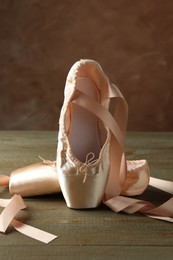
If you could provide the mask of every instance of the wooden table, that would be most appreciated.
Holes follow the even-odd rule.
[[[25,202],[28,207],[24,212],[23,218],[26,223],[54,234],[59,235],[59,238],[47,245],[23,235],[9,227],[6,234],[0,234],[0,259],[70,259],[158,259],[173,259],[173,225],[167,222],[151,219],[139,213],[128,215],[124,213],[115,214],[109,209],[102,205],[95,209],[89,210],[76,210],[68,209],[61,194],[57,194],[48,196],[25,198]],[[39,161],[38,155],[53,161],[56,157],[57,132],[53,131],[0,131],[0,173],[10,175],[11,171],[22,166]],[[126,140],[126,150],[128,159],[135,159],[146,158],[149,163],[152,176],[170,180],[173,180],[173,133],[128,133]],[[171,196],[154,188],[149,187],[145,193],[139,198],[148,199],[154,203],[159,204]],[[1,198],[10,198],[7,188],[0,188]]]

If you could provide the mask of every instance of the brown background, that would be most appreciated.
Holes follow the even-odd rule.
[[[173,0],[167,0],[37,0],[1,0],[0,5],[0,129],[57,129],[60,109],[63,101],[63,92],[66,75],[74,62],[81,58],[89,58],[97,60],[101,65],[111,80],[118,85],[128,102],[130,111],[129,118],[128,130],[157,131],[173,130],[172,104],[173,98]]]

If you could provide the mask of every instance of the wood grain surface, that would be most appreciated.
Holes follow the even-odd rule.
[[[173,231],[172,224],[157,220],[151,219],[138,213],[133,215],[127,215],[123,213],[116,214],[103,205],[91,210],[73,210],[66,207],[62,194],[58,194],[48,196],[25,198],[25,203],[29,207],[16,217],[26,223],[60,236],[55,240],[47,245],[32,239],[21,234],[9,227],[6,234],[0,234],[0,259],[8,260],[27,259],[118,259],[172,259],[173,249]],[[0,131],[0,173],[10,175],[11,171],[22,166],[26,165],[39,161],[38,155],[50,160],[54,160],[56,156],[57,131]],[[170,180],[173,180],[173,133],[137,133],[128,133],[126,141],[126,153],[128,159],[132,159],[146,158],[149,163],[152,176]],[[157,205],[169,198],[171,196],[148,186],[147,190],[143,195],[138,197],[151,201]],[[0,188],[0,198],[9,198],[10,196],[7,188]]]
[[[58,126],[59,113],[62,105],[65,80],[70,67],[78,60],[82,58],[90,58],[99,62],[112,82],[118,86],[127,100],[129,107],[129,118],[128,131],[173,131],[173,125],[172,109],[173,97],[173,0],[167,0],[88,0],[49,0],[21,0],[5,0],[0,2],[0,129],[10,130],[56,130]]]

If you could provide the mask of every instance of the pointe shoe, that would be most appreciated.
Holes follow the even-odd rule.
[[[77,209],[86,208],[93,208],[98,206],[103,199],[107,200],[124,192],[124,194],[135,194],[130,189],[132,181],[127,182],[127,167],[124,152],[124,139],[127,121],[127,104],[118,88],[109,82],[107,77],[98,63],[92,60],[80,60],[74,64],[70,70],[66,81],[64,102],[61,111],[59,125],[59,131],[57,153],[57,168],[60,185],[65,200],[68,207]],[[140,183],[141,178],[133,178],[134,182]],[[138,193],[141,188],[138,184]],[[110,99],[117,98],[112,102]]]
[[[102,199],[108,178],[110,165],[109,164],[109,147],[111,135],[107,126],[90,111],[77,102],[77,99],[81,101],[83,97],[108,108],[109,104],[109,100],[107,98],[107,86],[108,82],[107,78],[100,67],[96,62],[89,60],[81,60],[73,65],[67,77],[65,89],[65,97],[63,106],[61,110],[58,141],[57,156],[57,169],[60,186],[68,207],[73,208],[93,208],[98,206]]]
[[[54,161],[44,160],[43,158],[43,161],[22,167],[13,171],[12,172],[10,176],[10,177],[0,175],[0,186],[5,185],[9,186],[9,190],[10,194],[14,195],[15,194],[21,195],[22,197],[37,196],[50,194],[55,193],[57,193],[61,191],[58,179],[55,163]]]

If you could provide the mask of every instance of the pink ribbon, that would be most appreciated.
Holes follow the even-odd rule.
[[[16,230],[23,234],[47,244],[56,238],[57,238],[57,236],[41,230],[25,224],[19,221],[14,218],[19,211],[26,208],[26,206],[21,196],[19,195],[15,195],[10,199],[0,199],[0,206],[5,208],[2,212],[0,216],[0,232],[1,232],[5,233],[11,222],[11,224],[14,228]]]
[[[151,203],[147,201],[132,198],[120,196],[118,196],[110,199],[104,202],[105,206],[106,205],[115,212],[119,212],[122,211],[128,214],[132,214],[138,211],[147,216],[156,219],[166,221],[173,223],[173,197],[169,199],[169,200],[157,207],[155,206]],[[150,181],[149,185],[162,190],[171,194],[173,194],[173,182],[150,177]]]

